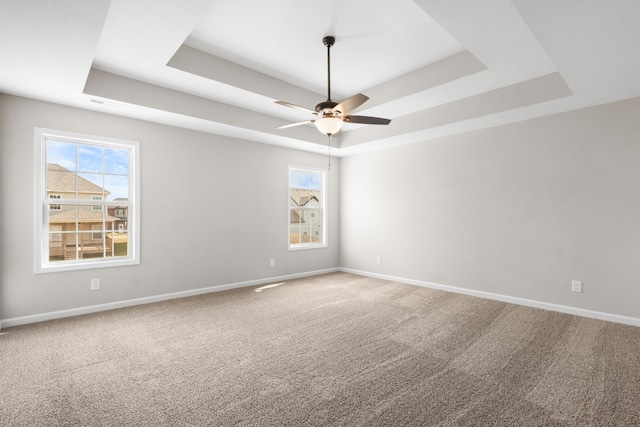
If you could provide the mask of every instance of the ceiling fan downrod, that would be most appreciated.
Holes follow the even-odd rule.
[[[328,87],[328,91],[327,102],[331,102],[331,78],[330,55],[330,48],[334,45],[335,41],[335,36],[325,36],[323,39],[323,43],[327,48],[327,65]]]
[[[332,111],[333,109],[338,103],[331,100],[331,76],[330,53],[330,48],[334,45],[335,41],[335,36],[325,36],[323,39],[323,43],[327,48],[327,100],[319,103],[315,107],[315,111],[323,116],[332,116],[334,115]]]

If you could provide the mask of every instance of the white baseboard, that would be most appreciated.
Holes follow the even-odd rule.
[[[435,289],[483,298],[553,311],[606,321],[636,326],[640,326],[640,318],[631,317],[589,310],[533,300],[480,291],[451,286],[416,280],[362,271],[340,267],[338,271],[369,277]]]
[[[77,308],[0,320],[0,329],[27,324],[62,318],[127,307],[152,303],[167,300],[180,298],[227,290],[295,279],[329,273],[337,272],[338,268],[327,269],[295,274],[260,279],[210,287],[146,297]]]
[[[640,319],[636,318],[560,305],[515,297],[416,280],[339,267],[335,268],[254,280],[172,293],[84,307],[0,320],[0,329],[27,324],[115,309],[186,297],[227,290],[307,277],[339,271],[369,277],[457,293],[510,303],[607,321],[640,327]]]

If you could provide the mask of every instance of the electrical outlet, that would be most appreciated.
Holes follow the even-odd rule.
[[[381,256],[377,256],[376,259],[376,264],[381,264]]]
[[[580,281],[575,281],[575,280],[571,282],[571,288],[572,292],[582,293],[582,282]]]
[[[99,290],[100,288],[100,279],[98,278],[92,278],[91,281],[90,289],[93,290]]]
[[[272,258],[270,260],[270,267],[275,267],[275,260],[276,259]]]

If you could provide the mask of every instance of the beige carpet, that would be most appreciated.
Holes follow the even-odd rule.
[[[6,329],[0,336],[0,426],[396,426],[640,426],[640,328],[599,321],[342,273],[338,273],[287,282],[279,286],[242,289]]]

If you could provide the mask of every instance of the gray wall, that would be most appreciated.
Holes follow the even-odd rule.
[[[339,267],[356,270],[640,318],[640,225],[640,119],[640,98],[632,100],[332,161],[330,186],[329,249],[288,252],[286,238],[287,164],[326,168],[326,156],[275,147],[4,95],[0,99],[0,320],[207,287]],[[142,261],[140,266],[33,275],[33,130],[35,126],[141,141]],[[583,280],[583,294],[570,293],[570,280]],[[89,291],[90,278],[102,278],[102,290]],[[276,268],[269,268],[269,258],[276,258]],[[376,255],[383,257],[380,266],[375,263]]]
[[[333,159],[329,176],[329,248],[287,251],[288,165],[327,168],[327,156],[244,141],[0,94],[0,320],[208,287],[334,268],[339,266],[339,159]],[[141,262],[139,266],[41,274],[33,274],[34,150],[34,126],[141,141]],[[89,291],[91,278],[101,278],[102,290]],[[276,258],[276,267],[269,267],[269,258]]]
[[[341,179],[341,267],[365,272],[445,285],[626,316],[640,317],[640,100],[636,99],[376,152],[343,159]],[[583,294],[570,292],[571,280],[583,280]],[[381,256],[382,264],[376,264],[376,256]]]

